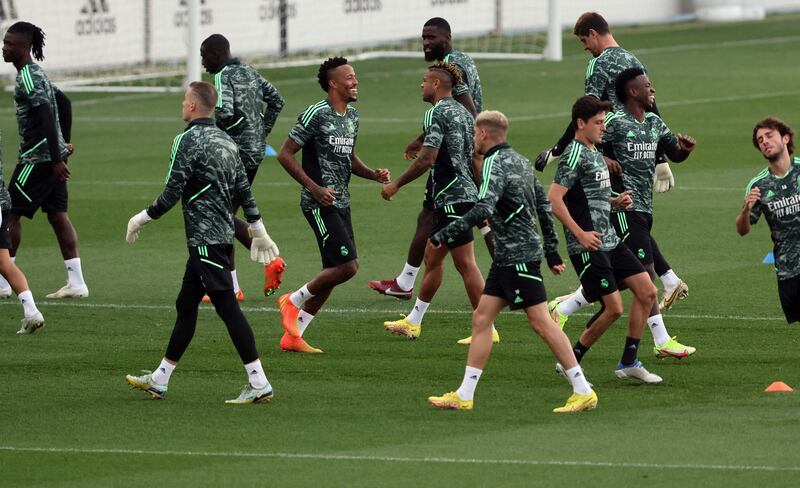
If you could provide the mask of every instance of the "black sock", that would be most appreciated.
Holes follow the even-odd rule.
[[[580,363],[582,358],[585,354],[589,350],[590,346],[585,346],[578,340],[573,347],[573,351],[575,355],[577,362]]]
[[[625,348],[620,362],[623,366],[627,367],[632,365],[636,362],[638,350],[640,339],[635,339],[630,337],[626,337]]]

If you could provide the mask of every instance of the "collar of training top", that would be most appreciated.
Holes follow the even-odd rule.
[[[506,142],[502,143],[501,143],[494,146],[485,154],[484,159],[487,158],[496,152],[504,148],[507,148],[511,146]]]
[[[201,117],[190,121],[186,128],[186,130],[187,130],[196,125],[207,125],[211,126],[215,125],[214,120],[211,118]]]

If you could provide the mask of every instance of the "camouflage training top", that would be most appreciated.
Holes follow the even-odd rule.
[[[233,220],[233,207],[242,205],[248,223],[260,219],[259,211],[254,200],[236,144],[228,135],[214,125],[214,121],[208,117],[192,120],[184,132],[176,136],[173,142],[165,190],[147,209],[148,215],[154,219],[161,217],[180,200],[182,204],[188,246],[193,247],[201,245],[232,244],[234,235]]]
[[[249,169],[259,166],[264,156],[265,140],[271,131],[278,116],[284,105],[284,100],[274,86],[260,75],[258,71],[249,65],[241,63],[238,58],[232,58],[226,62],[215,76],[215,86],[218,93],[218,99],[215,111],[217,125],[226,132],[238,145],[245,168]],[[263,102],[267,104],[266,111],[262,114]]]
[[[359,118],[357,110],[349,104],[344,114],[338,114],[326,98],[303,111],[298,117],[297,123],[287,136],[302,147],[302,167],[306,174],[319,186],[332,188],[336,193],[335,207],[348,208],[350,203],[349,182],[352,171],[351,160],[355,147],[359,125]],[[308,189],[302,187],[300,204],[303,210],[313,210],[321,206],[313,197]]]
[[[800,157],[795,157],[786,174],[782,177],[774,176],[768,166],[749,182],[746,189],[746,195],[754,186],[760,189],[761,197],[751,209],[749,219],[751,224],[756,224],[763,212],[769,227],[774,247],[773,251],[778,279],[782,280],[800,276]]]
[[[62,161],[68,157],[68,151],[61,132],[54,88],[47,76],[39,65],[32,62],[20,68],[17,74],[14,91],[14,99],[20,139],[18,164],[52,162],[45,132],[41,121],[36,120],[32,112],[33,108],[47,103],[53,115],[58,136],[59,153]]]
[[[2,146],[0,143],[0,210],[5,211],[10,210],[11,206],[11,201],[9,193],[5,186],[3,174]]]
[[[553,182],[569,189],[565,196],[565,202],[572,218],[583,231],[594,231],[602,233],[600,251],[612,251],[620,242],[614,228],[610,223],[611,201],[612,192],[608,168],[601,153],[595,149],[591,149],[574,139],[567,147],[560,160]],[[573,234],[565,227],[568,254],[572,255],[587,251]]]
[[[644,121],[640,122],[626,111],[608,112],[605,120],[606,130],[603,140],[603,144],[610,144],[615,158],[623,168],[622,183],[625,190],[630,190],[633,201],[633,207],[627,210],[652,214],[652,199],[653,179],[656,163],[656,151],[659,144],[667,145],[672,144],[677,145],[677,139],[659,116],[654,113],[646,112]]]
[[[461,104],[450,97],[444,97],[426,112],[423,121],[424,140],[422,145],[438,149],[438,155],[431,169],[430,177],[433,183],[429,186],[435,210],[447,205],[465,202],[474,202],[477,198],[477,191],[472,174],[472,155],[474,132],[474,120],[470,113]]]
[[[482,87],[477,68],[473,59],[463,52],[454,49],[444,57],[443,61],[455,64],[461,73],[463,83],[455,86],[452,91],[454,97],[459,96],[465,93],[470,94],[478,114],[482,111]]]
[[[439,232],[443,242],[489,217],[494,244],[494,263],[499,266],[506,266],[542,260],[542,244],[537,228],[535,217],[538,213],[545,239],[545,254],[556,253],[558,243],[550,204],[541,185],[535,177],[530,161],[515,151],[508,144],[504,143],[493,147],[484,158],[482,180],[477,203],[460,219],[454,221]]]
[[[621,72],[629,68],[645,68],[632,53],[618,46],[607,48],[598,56],[590,60],[587,67],[585,81],[585,95],[590,95],[602,100],[607,100],[613,103],[613,110],[622,110],[623,106],[617,99],[615,88],[616,79]]]

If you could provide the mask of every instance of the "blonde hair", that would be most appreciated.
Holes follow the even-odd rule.
[[[486,111],[482,111],[477,117],[474,124],[490,131],[498,135],[505,136],[508,130],[509,124],[507,117],[502,112],[494,110],[488,110]]]

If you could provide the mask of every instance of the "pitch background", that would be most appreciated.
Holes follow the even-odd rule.
[[[74,118],[70,214],[79,233],[81,257],[92,297],[83,301],[51,302],[43,296],[63,285],[64,267],[44,215],[26,222],[19,260],[48,323],[34,336],[15,336],[20,310],[14,299],[1,304],[0,474],[4,486],[140,485],[151,482],[198,486],[241,483],[281,486],[408,486],[421,483],[472,486],[521,486],[589,483],[597,485],[644,482],[651,486],[677,485],[774,486],[791,484],[800,470],[796,451],[798,395],[761,393],[775,379],[800,387],[798,329],[783,322],[772,268],[759,263],[771,247],[767,225],[761,222],[747,238],[739,238],[733,225],[747,183],[766,164],[750,142],[752,125],[771,113],[800,128],[796,15],[783,15],[758,23],[715,25],[687,24],[615,29],[617,40],[645,63],[652,76],[659,107],[670,128],[696,136],[699,145],[688,162],[672,166],[678,187],[655,198],[655,235],[672,266],[690,286],[690,297],[664,315],[670,332],[699,351],[687,361],[662,361],[651,357],[652,338],[645,334],[641,356],[648,368],[666,378],[658,387],[622,383],[612,375],[626,329],[615,325],[586,358],[583,364],[601,399],[597,410],[583,415],[557,416],[549,412],[569,395],[569,388],[553,371],[553,358],[518,313],[505,313],[496,321],[502,337],[485,371],[472,412],[439,412],[427,406],[424,398],[459,386],[467,350],[454,342],[470,333],[469,303],[452,265],[424,323],[422,338],[412,343],[384,332],[382,322],[407,311],[411,304],[376,296],[365,284],[368,279],[392,277],[401,268],[423,194],[422,181],[405,187],[391,204],[379,199],[379,185],[354,177],[352,210],[361,268],[357,277],[337,289],[306,335],[325,355],[282,354],[277,344],[282,331],[274,300],[261,297],[261,272],[238,247],[239,274],[246,297],[244,305],[276,395],[272,404],[237,408],[222,404],[245,383],[241,367],[223,326],[210,307],[201,311],[196,337],[173,377],[167,401],[153,401],[127,387],[123,375],[157,366],[174,322],[174,305],[186,256],[180,208],[146,227],[135,246],[124,243],[126,219],[149,204],[162,188],[172,137],[182,129],[179,95],[72,95]],[[511,120],[510,143],[530,158],[561,135],[570,105],[582,91],[587,55],[570,35],[563,63],[479,61],[486,108],[503,110]],[[359,79],[361,126],[357,152],[369,166],[388,166],[396,176],[408,165],[401,157],[403,147],[419,130],[425,106],[419,94],[423,60],[391,60],[354,63]],[[320,268],[316,245],[298,207],[298,189],[274,159],[266,159],[253,187],[268,229],[289,264],[283,289],[291,290],[307,281]],[[269,142],[278,148],[299,112],[323,97],[312,67],[269,71],[268,75],[288,101]],[[7,179],[13,170],[17,140],[11,95],[0,98],[0,121]],[[550,296],[572,290],[578,281],[570,268],[562,277],[545,276]],[[475,247],[484,274],[491,264],[482,243]],[[574,341],[588,313],[566,325]],[[546,185],[552,181],[553,167],[540,176]]]

